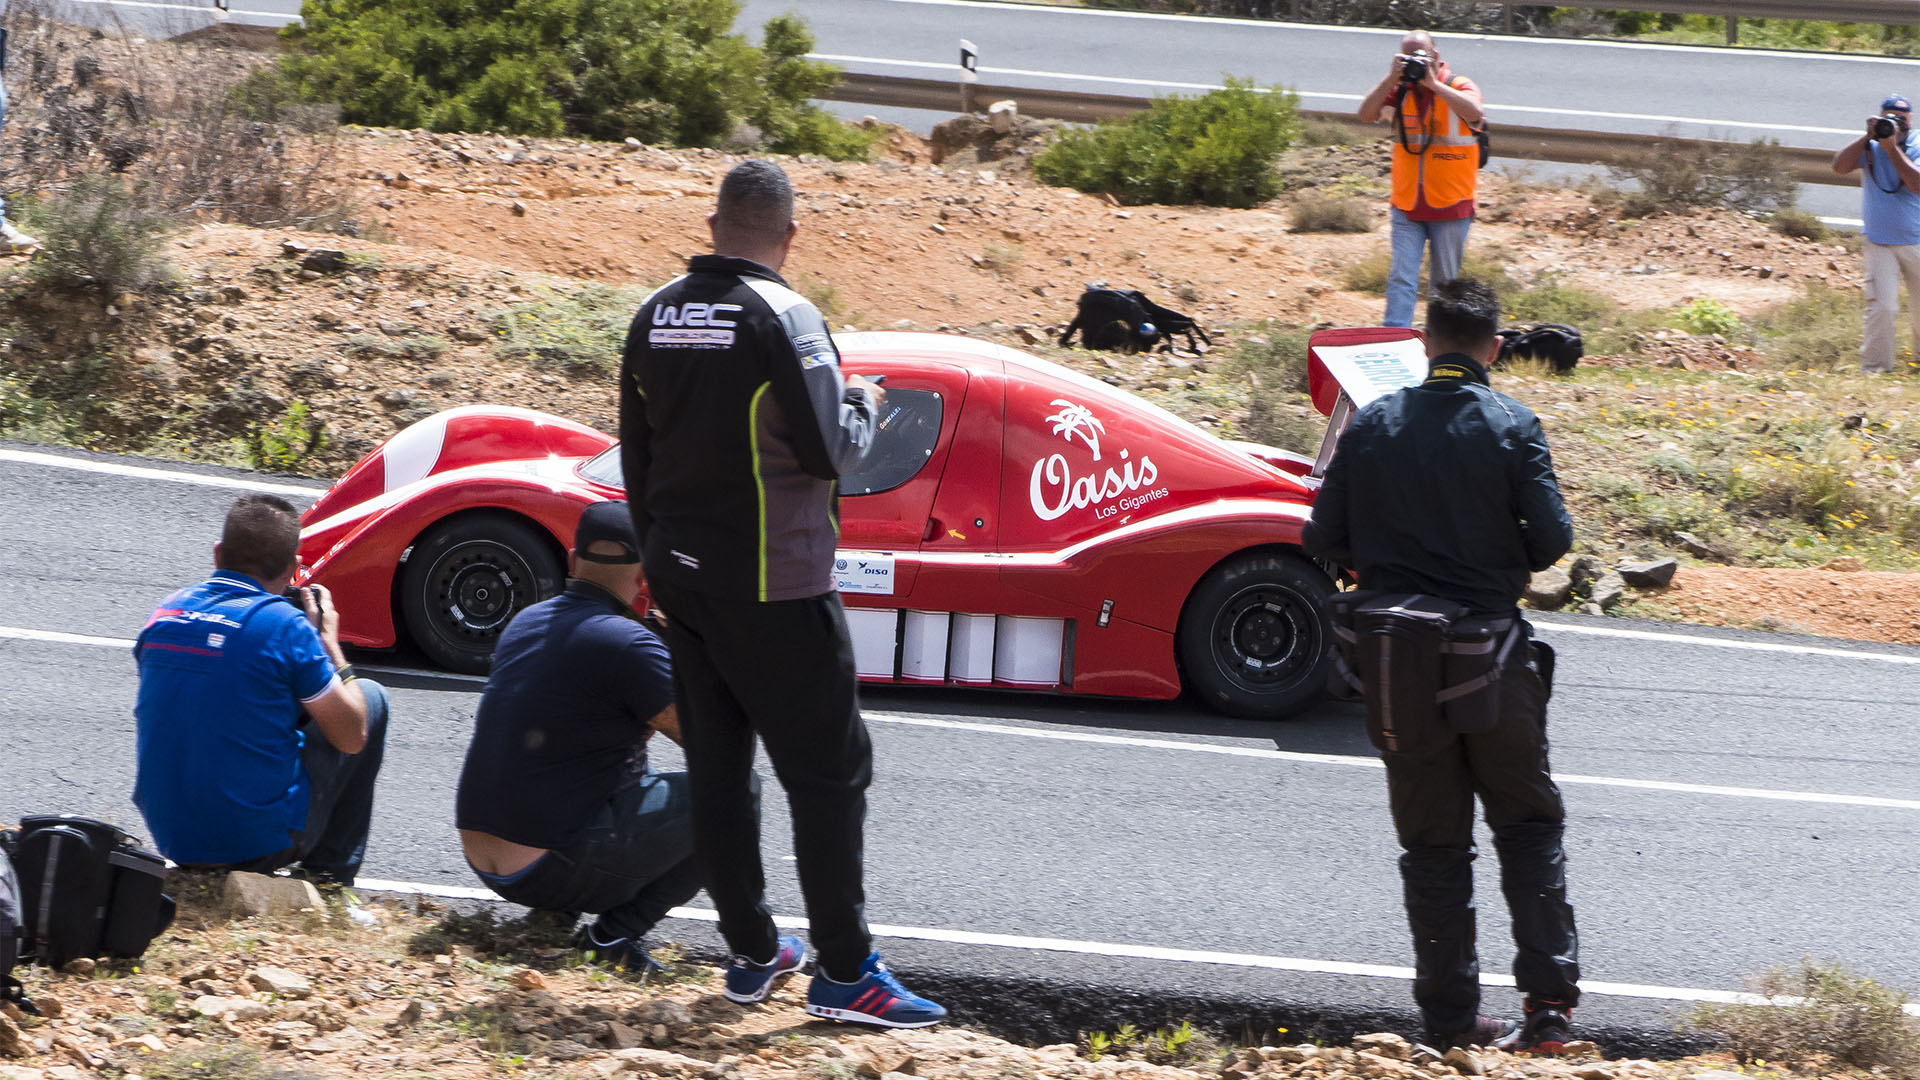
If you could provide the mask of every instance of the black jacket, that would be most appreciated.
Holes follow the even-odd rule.
[[[746,259],[707,255],[693,258],[685,275],[662,287],[641,305],[628,334],[619,384],[623,475],[648,577],[712,595],[763,601],[798,599],[832,592],[837,529],[835,480],[860,462],[872,440],[876,407],[870,392],[845,386],[836,349],[819,312],[771,270]]]
[[[1367,404],[1340,438],[1302,539],[1308,553],[1353,568],[1363,589],[1436,595],[1488,614],[1513,611],[1533,572],[1550,567],[1572,547],[1572,526],[1559,491],[1542,427],[1530,409],[1490,388],[1484,368],[1462,353],[1435,357],[1426,381]]]

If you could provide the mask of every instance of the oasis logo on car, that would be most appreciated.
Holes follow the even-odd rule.
[[[654,307],[651,317],[653,326],[648,339],[651,345],[674,348],[717,349],[733,345],[735,321],[724,316],[741,312],[742,305],[697,303],[682,305],[662,305]]]
[[[1043,521],[1052,521],[1075,509],[1094,508],[1096,520],[1134,509],[1167,495],[1167,488],[1151,488],[1159,475],[1152,459],[1143,453],[1137,462],[1130,460],[1130,450],[1120,449],[1118,469],[1110,463],[1104,471],[1090,467],[1086,473],[1076,475],[1065,454],[1056,452],[1036,462],[1030,480],[1030,502],[1034,513]],[[1079,440],[1091,453],[1092,464],[1101,462],[1100,438],[1104,435],[1104,425],[1087,407],[1064,399],[1054,399],[1050,404],[1060,410],[1045,419],[1054,433],[1070,444]]]
[[[836,590],[840,592],[879,595],[893,595],[895,556],[868,552],[847,552],[837,556],[834,565]]]

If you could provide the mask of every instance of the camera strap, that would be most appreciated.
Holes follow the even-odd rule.
[[[1431,143],[1433,136],[1431,129],[1432,103],[1430,99],[1425,109],[1419,107],[1418,87],[1402,84],[1391,101],[1395,117],[1396,135],[1401,147],[1409,153],[1417,157],[1424,155]],[[1409,139],[1404,102],[1409,93],[1415,94],[1416,114],[1420,128],[1420,142],[1416,145]]]
[[[1893,187],[1887,187],[1881,184],[1873,164],[1876,145],[1870,142],[1865,148],[1864,166],[1866,174],[1877,189],[1886,194],[1896,194],[1905,186],[1900,181],[1896,170],[1894,177],[1895,183]],[[1890,171],[1893,170],[1892,162],[1889,162]]]

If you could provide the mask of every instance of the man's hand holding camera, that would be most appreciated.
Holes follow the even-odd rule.
[[[1835,153],[1832,165],[1835,172],[1843,175],[1864,167],[1871,171],[1870,179],[1884,192],[1891,193],[1904,190],[1920,195],[1920,167],[1908,157],[1907,144],[1910,133],[1910,109],[1905,98],[1895,95],[1888,98],[1879,112],[1866,118],[1864,135]],[[1868,147],[1878,144],[1881,159],[1877,161],[1868,153]]]

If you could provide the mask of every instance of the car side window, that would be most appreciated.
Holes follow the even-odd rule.
[[[840,489],[843,496],[856,496],[880,493],[898,487],[914,477],[930,458],[938,442],[943,416],[943,401],[938,391],[903,389],[887,389],[885,403],[880,412],[873,444],[857,469],[840,477]]]

